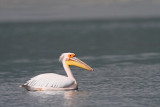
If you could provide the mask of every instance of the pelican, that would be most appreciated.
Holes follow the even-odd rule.
[[[78,85],[76,80],[73,75],[71,71],[70,66],[75,66],[80,67],[87,70],[92,71],[94,71],[91,67],[82,61],[80,59],[76,58],[74,53],[62,53],[59,59],[60,62],[62,62],[64,69],[66,72],[67,76],[65,76],[53,73],[48,73],[40,74],[34,77],[29,80],[24,84],[19,87],[22,87],[28,90],[29,91],[45,91],[62,90],[76,90],[78,89]]]

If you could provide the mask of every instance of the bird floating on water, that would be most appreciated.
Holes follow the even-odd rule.
[[[22,87],[28,90],[29,91],[45,91],[62,90],[76,90],[78,89],[78,85],[75,78],[74,77],[71,71],[70,66],[77,66],[90,71],[94,71],[91,67],[82,61],[80,59],[76,58],[74,53],[62,53],[59,59],[59,61],[61,61],[63,65],[65,72],[66,70],[67,76],[65,76],[53,73],[48,73],[40,74],[34,77],[29,80],[24,84],[19,87]]]

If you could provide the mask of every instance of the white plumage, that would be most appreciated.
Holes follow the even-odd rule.
[[[75,82],[74,80],[65,76],[60,75],[52,73],[44,73],[46,74],[41,74],[34,77],[27,81],[24,85],[31,87],[38,88],[42,87],[47,88],[65,88],[70,86],[74,84]]]
[[[71,90],[75,89],[74,90],[78,89],[78,85],[73,75],[69,66],[71,65],[73,66],[77,66],[83,68],[87,70],[93,71],[93,69],[89,66],[77,58],[76,58],[74,53],[63,53],[60,57],[59,59],[62,63],[65,70],[67,74],[67,77],[65,76],[60,75],[52,73],[47,73],[38,75],[32,78],[25,83],[26,84],[24,84],[20,86],[30,91],[42,91],[59,90]]]

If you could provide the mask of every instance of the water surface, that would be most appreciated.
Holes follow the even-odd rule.
[[[24,107],[28,106],[35,107],[48,107],[52,106],[61,107],[73,107],[77,106],[80,107],[84,106],[100,107],[98,106],[107,107],[159,107],[160,103],[160,35],[160,19],[150,19],[144,20],[137,19],[133,20],[113,20],[77,21],[42,22],[18,23],[0,23],[0,79],[0,105],[4,107]],[[94,68],[95,72],[86,71],[76,67],[71,67],[79,86],[79,91],[65,91],[43,92],[30,92],[18,87],[30,78],[38,74],[51,72],[66,75],[60,62],[58,62],[58,58],[62,52],[74,52],[78,58],[82,60]]]

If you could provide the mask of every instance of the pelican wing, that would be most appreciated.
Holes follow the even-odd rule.
[[[36,76],[32,78],[23,85],[25,85],[31,87],[40,88],[38,87],[51,88],[65,88],[70,86],[74,84],[75,81],[67,77],[60,75],[52,73],[44,73],[46,74],[41,74]]]

